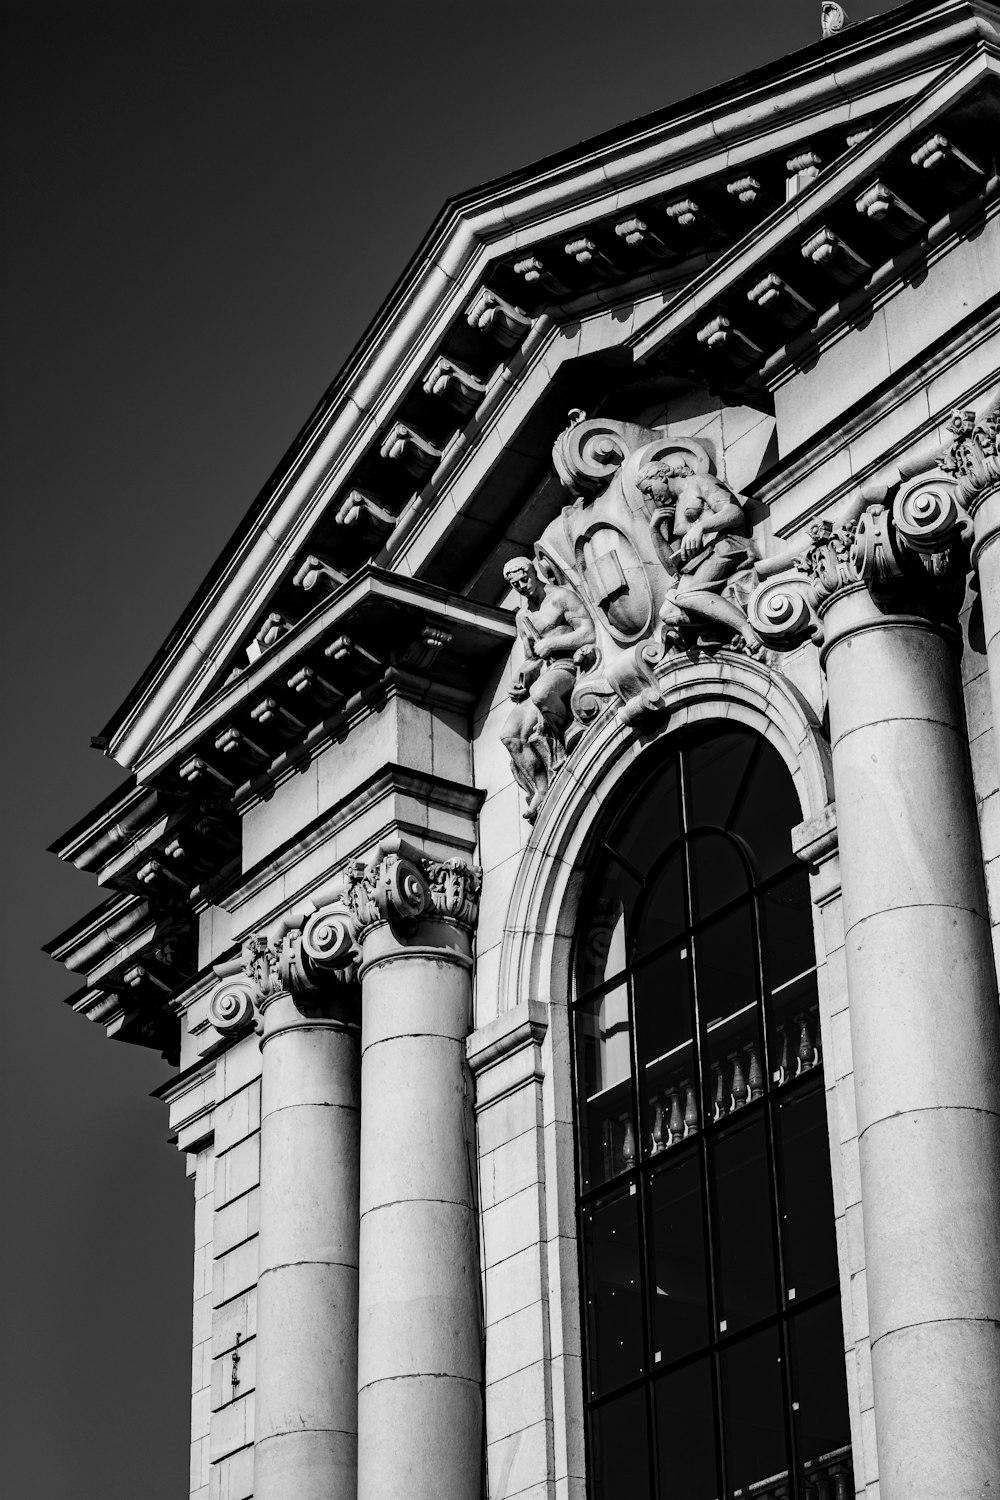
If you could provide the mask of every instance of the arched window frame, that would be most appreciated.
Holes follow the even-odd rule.
[[[487,1459],[491,1488],[500,1474],[509,1491],[554,1484],[556,1496],[583,1496],[585,1470],[569,1015],[572,986],[571,953],[586,860],[602,810],[613,803],[641,757],[654,754],[663,739],[692,725],[738,723],[755,730],[777,748],[792,777],[804,819],[796,831],[797,853],[810,864],[822,1019],[827,1036],[842,1038],[847,1023],[842,920],[830,751],[810,704],[789,679],[750,659],[722,653],[717,658],[672,663],[658,677],[665,711],[639,727],[610,711],[592,726],[550,792],[508,887],[502,941],[482,965],[476,1031],[468,1051],[476,1081],[481,1176],[487,1182],[493,1150],[512,1151],[511,1136],[532,1144],[533,1166],[515,1198],[520,1243],[535,1234],[541,1252],[530,1276],[519,1271],[517,1308],[538,1310],[531,1336],[544,1347],[538,1357],[519,1342],[516,1372],[492,1382],[489,1350],[501,1342],[493,1321],[511,1316],[506,1298],[514,1210],[484,1197],[483,1254],[487,1351]],[[845,1334],[858,1377],[851,1385],[851,1417],[858,1489],[878,1475],[873,1446],[861,1446],[864,1404],[871,1382],[864,1286],[863,1240],[851,1223],[857,1201],[858,1157],[849,1053],[830,1073],[831,1148]],[[523,1390],[534,1414],[531,1428],[510,1432],[507,1403]]]

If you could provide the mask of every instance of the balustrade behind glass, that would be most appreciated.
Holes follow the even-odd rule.
[[[853,1490],[809,883],[791,851],[790,830],[801,817],[791,778],[773,746],[746,730],[683,739],[609,826],[595,856],[578,930],[574,1016],[589,1482],[591,1498],[758,1500],[851,1500]]]

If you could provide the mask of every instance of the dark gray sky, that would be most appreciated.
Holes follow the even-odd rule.
[[[187,1493],[191,1202],[180,1158],[165,1142],[166,1112],[147,1095],[168,1073],[152,1052],[117,1045],[59,1004],[75,986],[38,948],[99,899],[93,880],[58,865],[44,847],[113,788],[122,772],[87,746],[129,690],[377,308],[447,196],[817,40],[820,0],[602,0],[387,3],[225,0],[31,0],[4,6],[3,470],[6,520],[6,916],[3,1055],[3,1390],[0,1490],[12,1500],[178,1500]],[[891,7],[865,0],[861,20]]]

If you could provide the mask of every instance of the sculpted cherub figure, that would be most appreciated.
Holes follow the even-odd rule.
[[[695,618],[709,620],[740,635],[753,655],[762,650],[741,606],[731,597],[734,576],[751,568],[756,555],[743,508],[733,491],[715,475],[695,473],[683,458],[671,458],[647,465],[637,477],[637,487],[655,506],[650,522],[653,541],[663,567],[676,579],[659,614],[668,631]]]
[[[572,718],[570,701],[578,670],[577,654],[595,643],[595,629],[589,614],[575,589],[539,576],[538,565],[527,557],[517,557],[505,564],[504,576],[523,601],[516,615],[517,632],[524,652],[524,662],[510,692],[513,707],[500,736],[511,757],[516,778],[528,795],[527,817],[532,821],[555,771],[563,760],[565,735]]]

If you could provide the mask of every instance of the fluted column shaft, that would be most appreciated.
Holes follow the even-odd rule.
[[[464,1045],[471,1023],[471,966],[469,933],[452,922],[433,918],[421,920],[402,940],[385,920],[366,929],[362,950],[362,1082],[359,1328],[359,1500],[477,1500],[481,1492],[482,1394],[481,1321],[471,1099]]]
[[[282,991],[263,1001],[260,1209],[254,1480],[254,1500],[357,1500],[357,1342],[360,1068],[358,1027],[341,1000],[304,1014],[291,994]]]
[[[861,583],[837,593],[826,608],[824,623],[844,905],[852,1043],[858,1118],[877,1441],[881,1500],[978,1500],[1000,1473],[1000,1023],[975,808],[954,651],[948,640],[924,620],[884,613]]]

